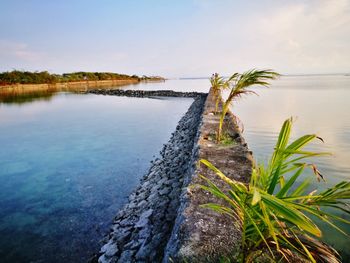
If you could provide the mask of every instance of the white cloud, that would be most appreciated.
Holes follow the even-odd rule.
[[[30,47],[23,43],[14,43],[0,39],[0,51],[1,69],[22,68],[38,69],[42,70],[47,69],[58,72],[79,70],[114,71],[141,74],[160,74],[168,77],[185,76],[207,76],[215,71],[226,75],[236,71],[242,71],[253,67],[264,68],[272,68],[282,73],[317,73],[350,72],[350,0],[312,0],[308,1],[296,0],[275,1],[267,0],[247,2],[239,1],[195,1],[196,9],[184,17],[179,14],[179,21],[158,21],[162,25],[144,35],[134,29],[134,34],[120,31],[117,40],[110,35],[89,41],[55,42],[50,45],[32,42]],[[37,51],[41,47],[46,49]]]
[[[350,1],[344,0],[337,1],[282,1],[275,5],[268,1],[261,4],[260,9],[256,6],[250,10],[246,7],[243,11],[232,2],[219,7],[209,6],[208,1],[204,4],[187,30],[184,42],[179,44],[177,57],[185,57],[183,62],[184,73],[195,75],[206,74],[213,71],[218,71],[224,74],[230,73],[234,70],[244,70],[253,67],[273,68],[283,73],[319,73],[350,72]]]
[[[11,41],[0,39],[0,60],[1,62],[0,67],[0,71],[5,71],[14,69],[27,70],[47,70],[41,65],[45,64],[46,55],[42,52],[32,50],[27,44]]]
[[[27,44],[14,42],[6,40],[1,40],[0,38],[0,60],[6,57],[7,58],[11,58],[15,60],[35,61],[36,60],[43,58],[43,54],[44,53],[31,50],[30,49]]]
[[[325,1],[309,2],[301,4],[292,4],[286,7],[280,8],[273,13],[257,21],[260,26],[260,32],[266,36],[270,41],[264,43],[266,48],[275,50],[272,55],[278,54],[277,59],[284,56],[291,65],[285,68],[291,70],[314,71],[344,71],[349,70],[350,52],[348,48],[348,43],[350,43],[350,1]]]

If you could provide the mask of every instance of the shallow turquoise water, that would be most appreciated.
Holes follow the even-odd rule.
[[[125,98],[91,95],[58,94],[54,96],[22,104],[0,104],[0,257],[9,263],[15,258],[20,262],[27,262],[31,259],[46,263],[48,258],[63,262],[85,262],[91,251],[95,252],[98,248],[98,241],[106,232],[113,217],[149,166],[149,162],[169,138],[178,121],[190,105],[192,99],[168,99],[164,100]],[[259,95],[246,97],[234,104],[233,110],[244,124],[244,136],[258,161],[266,161],[273,149],[280,128],[284,120],[291,116],[296,117],[293,138],[306,133],[318,133],[326,142],[312,144],[312,150],[333,152],[333,156],[321,158],[314,161],[326,177],[327,183],[319,183],[315,180],[312,187],[321,189],[342,180],[350,180],[350,76],[294,76],[274,81],[270,89],[256,89]],[[210,81],[203,79],[190,80],[170,80],[164,83],[151,83],[125,87],[145,89],[169,89],[181,91],[208,91]],[[350,239],[332,230],[324,228],[324,239],[341,251],[345,262],[350,262],[348,248]]]
[[[100,239],[107,233],[113,217],[149,167],[149,163],[170,137],[182,115],[187,111],[193,99],[147,99],[61,93],[44,100],[39,100],[21,104],[0,104],[0,254],[1,262],[85,262],[92,253],[98,251]]]

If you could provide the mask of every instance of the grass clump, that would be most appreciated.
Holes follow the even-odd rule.
[[[221,139],[218,143],[218,145],[225,146],[229,146],[237,144],[237,143],[233,137],[228,133],[224,133],[221,138]],[[207,138],[208,141],[216,142],[217,135],[215,134],[217,133],[211,133],[213,134],[209,134]]]
[[[229,135],[231,134],[225,133],[221,136],[221,139],[219,143],[220,144],[226,146],[228,146],[236,144],[236,142],[232,136]]]

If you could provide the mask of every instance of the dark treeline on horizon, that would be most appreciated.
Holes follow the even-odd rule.
[[[86,81],[111,80],[122,80],[135,79],[139,80],[156,79],[163,79],[160,77],[150,77],[144,76],[140,77],[136,75],[129,75],[116,73],[106,72],[78,72],[58,74],[51,74],[47,71],[35,72],[12,70],[14,71],[4,72],[0,73],[0,85],[21,84],[53,84],[61,82]]]

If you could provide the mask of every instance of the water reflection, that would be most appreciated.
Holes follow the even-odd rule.
[[[350,76],[334,75],[332,76],[284,76],[273,82],[271,88],[258,88],[254,90],[260,95],[245,97],[234,103],[232,109],[244,124],[245,130],[243,134],[254,154],[255,159],[265,163],[272,152],[277,139],[278,133],[284,120],[292,116],[295,120],[293,138],[310,133],[316,133],[324,139],[325,143],[315,142],[310,150],[332,152],[332,156],[317,159],[315,162],[326,177],[327,183],[319,183],[315,180],[313,188],[321,189],[333,185],[342,180],[349,180],[350,176],[350,89]],[[137,86],[133,88],[158,89],[167,89],[179,91],[192,91],[207,92],[210,86],[209,79],[187,79],[185,80],[170,80],[165,83],[145,86]],[[324,239],[342,252],[344,262],[350,261],[350,255],[348,249],[349,238],[329,228],[324,226]],[[350,228],[347,224],[342,227],[350,234]],[[348,215],[342,214],[340,215],[350,220]],[[308,176],[313,176],[310,172]]]
[[[327,183],[318,183],[315,178],[312,188],[320,190],[333,185],[340,181],[350,179],[350,107],[349,103],[350,97],[350,78],[342,76],[328,76],[304,77],[284,77],[274,82],[270,89],[255,89],[259,95],[246,97],[233,104],[233,110],[243,122],[245,127],[244,135],[257,160],[265,162],[272,152],[283,121],[291,116],[295,119],[292,136],[294,139],[302,135],[315,133],[324,139],[326,143],[316,142],[308,149],[313,151],[330,152],[334,155],[316,159],[315,162],[326,178]],[[348,248],[349,238],[328,227],[323,225],[324,240],[342,252],[343,262],[348,262],[350,258]],[[350,225],[341,225],[346,232],[350,234]],[[350,220],[350,216],[345,214],[339,215]],[[310,171],[309,176],[313,176]]]
[[[20,105],[21,104],[30,103],[36,101],[44,100],[45,101],[50,101],[56,92],[54,91],[40,91],[38,92],[34,92],[27,94],[7,93],[0,94],[0,103],[7,104],[16,104]]]
[[[114,216],[119,208],[126,202],[126,198],[149,167],[149,163],[159,151],[174,130],[178,121],[187,110],[193,99],[174,99],[160,100],[82,94],[58,93],[49,100],[41,100],[23,104],[1,104],[0,111],[0,252],[1,262],[86,262],[90,255],[99,250],[101,238],[107,233]]]
[[[8,87],[0,87],[0,103],[13,103],[18,104],[29,103],[38,100],[46,100],[50,98],[55,94],[59,92],[81,93],[85,93],[90,89],[115,89],[120,88],[124,86],[131,88],[136,85],[139,85],[139,82],[135,83],[120,83],[113,86],[105,86],[105,84],[99,84],[103,86],[92,87],[87,84],[80,82],[73,84],[71,83],[69,87],[59,87],[52,85],[46,86],[45,84],[20,86]]]
[[[99,247],[96,243],[104,229],[108,228],[109,223],[107,218],[111,218],[148,167],[148,162],[170,136],[177,122],[190,104],[192,100],[180,99],[155,100],[107,96],[60,94],[47,100],[39,100],[19,106],[18,104],[0,104],[0,230],[1,234],[0,257],[6,262],[5,256],[18,258],[23,261],[28,261],[36,255],[48,255],[66,262],[68,257],[86,259],[86,251]],[[306,133],[316,133],[324,139],[325,143],[314,143],[311,150],[333,152],[333,156],[318,159],[316,163],[327,179],[327,183],[315,183],[314,188],[322,188],[350,178],[350,78],[346,76],[299,76],[297,77],[285,77],[273,82],[272,88],[256,90],[260,96],[249,96],[234,104],[233,110],[243,122],[245,127],[244,135],[257,160],[266,161],[273,149],[280,128],[284,120],[294,115],[295,119],[293,138]],[[208,79],[194,80],[170,80],[163,83],[143,83],[125,88],[207,92],[210,84]],[[350,239],[329,228],[324,228],[324,239],[342,251],[344,262],[349,261],[348,244]],[[71,251],[75,247],[79,247],[79,251]],[[349,226],[344,226],[349,233]]]

